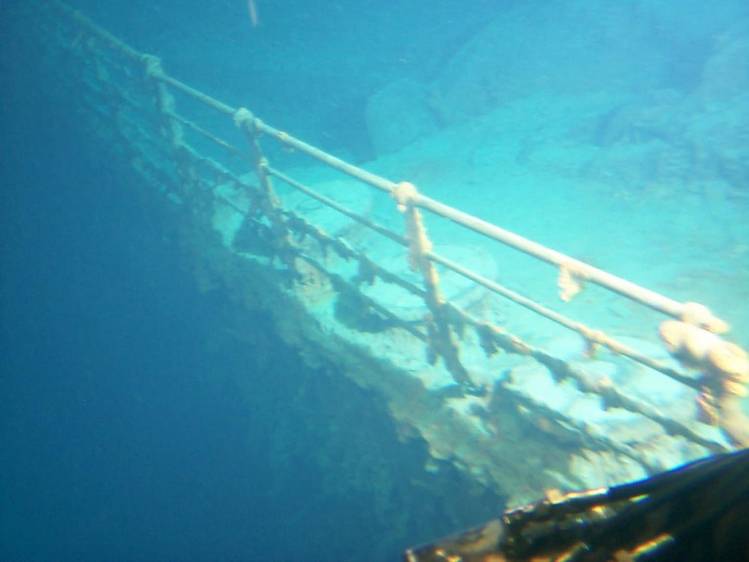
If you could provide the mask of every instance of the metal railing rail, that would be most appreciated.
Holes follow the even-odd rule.
[[[698,314],[692,303],[682,303],[590,265],[495,225],[410,189],[408,193],[402,192],[401,198],[406,198],[409,204],[425,209],[478,233],[537,258],[566,270],[581,281],[589,281],[642,304],[675,318],[682,318],[691,314],[697,316],[699,323],[718,332],[725,331],[726,323],[702,306]],[[132,58],[146,62],[150,66],[147,72],[153,79],[168,85],[199,102],[219,112],[233,117],[237,125],[244,128],[251,127],[255,133],[268,135],[283,144],[388,194],[397,198],[400,184],[371,173],[323,151],[263,122],[245,108],[230,106],[168,75],[162,70],[155,57],[139,53],[87,18],[58,0],[53,0],[58,6],[100,38]]]
[[[157,109],[161,117],[161,135],[168,140],[179,176],[187,185],[193,180],[189,166],[199,164],[210,168],[215,174],[251,190],[252,207],[245,220],[252,220],[289,271],[295,270],[297,258],[326,273],[337,287],[357,291],[356,285],[378,278],[398,285],[423,299],[429,312],[424,322],[425,334],[358,291],[358,296],[389,321],[427,342],[428,359],[433,363],[440,357],[457,382],[468,391],[475,391],[470,375],[461,362],[459,337],[464,323],[473,326],[487,356],[501,349],[530,356],[546,366],[557,378],[572,377],[583,391],[599,394],[608,405],[618,405],[637,412],[660,424],[668,433],[681,435],[714,451],[723,446],[702,437],[682,423],[665,418],[653,408],[628,397],[611,385],[592,382],[565,362],[530,345],[488,321],[477,318],[446,300],[442,293],[435,263],[502,297],[581,335],[592,352],[599,345],[644,365],[698,391],[702,407],[737,445],[749,446],[749,421],[741,411],[739,400],[747,394],[749,363],[745,351],[719,337],[729,326],[701,304],[679,302],[421,194],[410,182],[394,182],[348,163],[263,122],[245,108],[228,105],[164,73],[158,58],[139,52],[59,0],[52,0],[51,4],[69,17],[84,31],[142,67],[145,77],[153,86]],[[659,332],[669,352],[688,366],[697,368],[702,374],[694,378],[581,323],[433,251],[432,244],[427,235],[421,210],[426,210],[465,228],[558,268],[558,284],[562,300],[569,301],[582,289],[583,281],[591,283],[673,318],[662,323]],[[268,137],[392,197],[406,221],[405,237],[350,209],[270,166],[261,148],[260,137]],[[281,205],[271,181],[273,177],[379,234],[408,249],[410,267],[421,274],[424,287],[419,287],[372,262],[368,257]],[[260,185],[255,189],[212,159],[202,156],[182,138],[185,127],[234,156],[248,154],[244,151],[178,113],[170,91],[176,91],[230,118],[244,134],[250,147],[249,155]],[[313,237],[323,248],[332,248],[344,259],[357,259],[360,271],[355,284],[333,273],[294,243],[294,236]],[[123,94],[119,94],[125,103],[138,104]],[[264,221],[253,219],[252,214],[259,213]],[[98,72],[99,78],[106,82],[105,72]]]

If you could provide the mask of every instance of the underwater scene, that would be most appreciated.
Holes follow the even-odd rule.
[[[7,0],[0,8],[3,155],[0,376],[4,399],[0,420],[0,561],[261,560],[266,561],[749,560],[749,105],[749,5],[743,0],[629,0],[625,1],[547,0],[401,1],[197,0]]]

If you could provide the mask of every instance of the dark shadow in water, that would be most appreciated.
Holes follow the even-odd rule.
[[[448,466],[436,474],[424,473],[425,447],[418,441],[401,444],[381,403],[331,369],[311,371],[274,336],[265,316],[251,317],[248,327],[266,334],[261,350],[239,343],[222,329],[228,304],[222,294],[202,295],[195,290],[179,252],[146,204],[132,195],[132,178],[81,132],[66,100],[17,61],[27,61],[28,53],[9,46],[2,61],[4,89],[2,103],[3,154],[13,166],[3,166],[1,331],[3,404],[0,416],[0,560],[384,560],[394,558],[403,546],[442,535],[456,526],[479,522],[492,514],[499,499],[470,485]]]

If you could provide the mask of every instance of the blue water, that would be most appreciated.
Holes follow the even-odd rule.
[[[424,475],[425,447],[415,442],[403,446],[382,404],[335,373],[312,371],[274,336],[267,318],[253,316],[245,329],[257,330],[274,362],[260,365],[253,349],[226,334],[227,303],[220,295],[202,296],[181,260],[185,258],[160,227],[158,215],[128,190],[129,171],[105,160],[110,156],[86,136],[76,120],[73,102],[33,71],[34,49],[21,39],[4,44],[2,62],[3,200],[2,211],[1,378],[3,402],[0,418],[0,561],[154,560],[393,560],[406,547],[492,516],[502,499],[482,490],[463,500],[471,486],[460,474]],[[257,380],[257,394],[247,398],[233,382],[240,376]],[[123,3],[104,10],[122,27],[116,11],[131,12],[135,4]],[[417,481],[441,482],[439,496]],[[15,37],[12,21],[4,20],[4,37]],[[153,29],[137,28],[146,44]],[[187,26],[189,12],[183,7],[177,14]]]
[[[310,371],[271,334],[266,348],[277,353],[275,368],[254,369],[253,351],[223,335],[222,299],[200,296],[179,262],[177,250],[165,241],[155,220],[129,192],[120,171],[96,164],[97,147],[88,144],[73,120],[46,103],[54,100],[44,95],[25,97],[38,86],[37,77],[13,73],[17,89],[3,92],[3,128],[14,167],[4,169],[2,312],[2,412],[0,462],[0,560],[391,560],[407,543],[447,532],[452,521],[441,519],[450,502],[409,485],[421,471],[425,451],[399,444],[382,408],[371,405],[366,393],[328,374]],[[387,496],[390,508],[407,510],[411,536],[394,535],[373,507],[377,493]],[[240,396],[232,377],[256,377],[258,393],[252,400]],[[301,403],[289,404],[289,397],[315,376],[317,392]],[[358,439],[377,446],[377,454],[359,462]],[[446,477],[445,494],[459,499],[462,490]],[[479,509],[473,522],[492,511],[492,496],[486,495],[486,510]],[[254,330],[270,330],[266,318],[256,317]],[[340,471],[335,463],[352,462],[351,472]]]
[[[36,71],[38,51],[12,17],[0,20],[1,103],[0,314],[0,561],[147,560],[268,560],[365,561],[396,560],[403,548],[485,520],[501,509],[503,500],[447,466],[437,473],[423,471],[429,453],[423,441],[399,441],[399,431],[376,396],[352,384],[334,368],[312,369],[274,334],[272,323],[262,315],[246,316],[239,326],[227,294],[198,291],[183,248],[164,229],[160,212],[129,189],[136,178],[86,133],[75,114],[75,92],[61,92]],[[139,49],[162,55],[170,72],[231,103],[247,105],[275,125],[357,162],[375,158],[378,149],[366,133],[366,99],[390,82],[404,78],[426,82],[436,80],[452,55],[501,5],[509,9],[519,2],[420,0],[387,3],[358,0],[316,4],[307,0],[255,0],[259,25],[253,26],[246,0],[164,2],[157,0],[80,0],[74,4]],[[708,49],[697,41],[683,46],[683,64],[673,68],[669,87],[689,90],[698,78],[691,61]],[[719,22],[688,12],[673,21],[708,42]],[[250,377],[257,391],[249,396],[235,381]],[[256,347],[233,337],[239,331],[252,331]],[[635,75],[653,63],[632,57]],[[674,30],[664,29],[660,41],[678,43]],[[446,109],[439,126],[452,118]]]

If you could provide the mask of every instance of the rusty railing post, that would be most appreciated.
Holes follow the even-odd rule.
[[[432,249],[432,244],[427,235],[421,212],[414,204],[413,198],[419,193],[414,185],[407,182],[400,182],[392,192],[399,211],[404,215],[406,226],[406,237],[408,241],[408,257],[410,269],[420,272],[426,289],[425,301],[429,311],[427,319],[428,341],[428,362],[434,364],[438,357],[442,357],[448,370],[459,385],[469,392],[477,391],[459,357],[459,347],[455,340],[449,319],[445,301],[439,287],[439,275],[434,265],[428,256]]]
[[[188,159],[184,153],[184,134],[182,126],[174,116],[175,112],[175,101],[174,97],[163,80],[164,74],[161,61],[157,56],[145,54],[140,57],[145,67],[145,73],[146,79],[150,80],[154,89],[156,108],[160,116],[161,135],[168,141],[173,158],[178,179],[176,187],[177,193],[184,199],[188,194],[188,186],[193,187],[195,183],[195,173]]]
[[[269,221],[271,226],[273,250],[292,274],[297,271],[290,231],[281,212],[281,205],[273,187],[271,176],[269,172],[269,163],[262,151],[259,138],[262,133],[259,120],[247,109],[242,107],[235,112],[233,117],[235,125],[240,128],[247,140],[251,151],[251,156],[260,186],[260,195],[259,199],[260,209]]]

